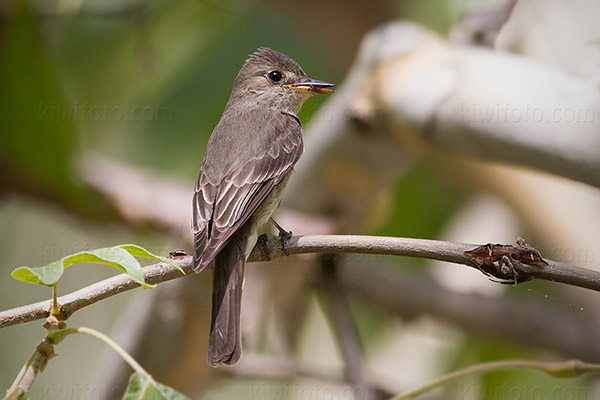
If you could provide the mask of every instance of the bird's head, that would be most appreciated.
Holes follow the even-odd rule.
[[[288,56],[268,48],[260,48],[247,59],[235,80],[232,94],[237,100],[263,107],[273,107],[283,111],[297,113],[303,102],[312,95],[316,94],[333,92],[333,84],[309,78],[298,64]]]

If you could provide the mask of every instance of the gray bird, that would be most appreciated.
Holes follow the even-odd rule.
[[[278,205],[294,165],[299,159],[303,151],[302,125],[296,114],[305,100],[313,94],[332,92],[332,84],[308,78],[300,66],[290,57],[268,48],[261,48],[248,58],[235,79],[231,95],[220,120],[210,137],[200,169],[193,199],[192,230],[194,234],[194,271],[198,273],[213,262],[213,290],[211,326],[207,359],[210,366],[235,363],[241,355],[241,301],[245,262],[258,238],[257,229],[268,221]]]

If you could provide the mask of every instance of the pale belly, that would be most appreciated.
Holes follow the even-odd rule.
[[[251,218],[252,219],[246,223],[252,225],[246,246],[245,253],[245,257],[248,258],[257,241],[259,233],[265,233],[261,228],[266,224],[279,205],[284,191],[292,172],[290,171],[284,179],[263,202],[255,212]]]

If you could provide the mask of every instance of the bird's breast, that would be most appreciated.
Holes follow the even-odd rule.
[[[272,192],[263,202],[255,212],[253,216],[256,226],[260,228],[262,225],[266,224],[279,205],[285,188],[291,175],[292,171],[287,173],[286,177],[282,180],[280,184],[275,187]]]

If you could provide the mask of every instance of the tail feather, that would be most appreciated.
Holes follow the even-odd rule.
[[[213,266],[213,292],[211,326],[207,359],[209,364],[214,367],[224,364],[234,364],[241,356],[241,303],[244,275],[246,243],[248,239],[245,235],[235,234],[228,243],[215,258]]]

